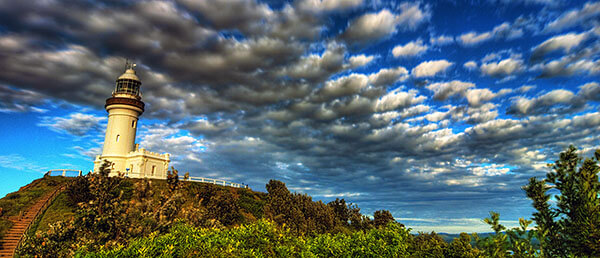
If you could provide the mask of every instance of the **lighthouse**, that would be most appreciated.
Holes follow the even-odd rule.
[[[117,78],[116,85],[111,97],[106,100],[105,108],[108,113],[108,122],[102,152],[102,154],[97,156],[94,162],[94,171],[98,171],[105,159],[111,162],[111,168],[110,176],[122,175],[134,178],[145,178],[166,179],[168,167],[170,160],[170,155],[151,152],[139,147],[135,142],[138,125],[139,116],[144,112],[145,104],[142,102],[140,89],[142,82],[136,74],[135,65],[127,62],[124,73]]]

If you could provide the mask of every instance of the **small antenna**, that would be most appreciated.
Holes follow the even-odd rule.
[[[137,65],[129,60],[130,59],[126,59],[125,67],[126,71],[128,69],[132,69],[136,67]]]

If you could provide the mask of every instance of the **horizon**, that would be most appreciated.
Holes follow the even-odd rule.
[[[147,109],[139,121],[136,143],[149,151],[171,154],[171,164],[181,173],[248,184],[252,189],[264,192],[269,179],[282,180],[291,191],[305,193],[325,203],[340,197],[358,205],[362,213],[370,216],[375,210],[388,209],[397,220],[416,231],[450,233],[491,231],[482,221],[491,211],[500,212],[501,221],[507,228],[518,227],[518,217],[529,219],[534,210],[521,187],[532,177],[544,177],[559,154],[572,144],[587,158],[600,146],[600,83],[600,1],[501,0],[424,2],[420,1],[315,0],[277,1],[242,0],[209,2],[182,0],[178,1],[42,1],[36,4],[0,3],[0,123],[0,197],[13,192],[52,169],[92,170],[94,157],[101,152],[107,118],[103,103],[112,93],[116,78],[124,71],[126,59],[134,60],[141,83],[141,93]]]

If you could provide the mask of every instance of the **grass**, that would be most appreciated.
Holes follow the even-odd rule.
[[[67,221],[74,217],[75,213],[76,207],[69,202],[65,193],[61,193],[61,194],[57,196],[55,200],[48,208],[42,216],[38,226],[34,231],[41,231],[43,232],[48,230],[50,225],[56,222],[61,221]]]
[[[35,180],[26,186],[22,187],[19,191],[8,194],[8,195],[0,200],[0,209],[2,209],[2,213],[0,217],[0,239],[9,230],[12,224],[8,219],[9,217],[18,215],[36,202],[40,198],[54,189],[59,185],[72,179],[70,178],[59,176],[55,176],[51,177],[46,177]]]
[[[220,186],[207,183],[189,182],[181,182],[185,193],[187,193],[187,202],[193,202],[203,197],[208,198],[213,194],[222,191],[228,191],[232,193],[240,208],[243,222],[248,222],[255,221],[263,217],[263,208],[266,202],[267,194],[260,192],[255,192],[249,189],[235,188]],[[38,179],[16,192],[9,194],[4,198],[0,199],[0,208],[2,208],[4,214],[0,217],[0,238],[13,225],[7,218],[16,215],[25,210],[41,197],[59,185],[73,179],[72,177],[52,176]],[[67,221],[75,216],[76,204],[71,203],[66,193],[61,193],[35,223],[32,228],[32,232],[44,232],[48,230],[50,225],[58,221]],[[151,180],[152,198],[157,201],[162,198],[161,193],[166,194],[168,186],[165,180]],[[127,179],[128,183],[124,184],[122,190],[127,194],[131,194],[133,190],[135,183],[143,180],[139,179]]]

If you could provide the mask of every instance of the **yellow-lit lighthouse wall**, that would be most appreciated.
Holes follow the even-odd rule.
[[[139,116],[144,112],[140,96],[133,94],[125,94],[113,93],[113,98],[122,99],[131,99],[138,102],[142,105],[129,104],[121,102],[117,103],[107,101],[106,110],[108,113],[108,120],[104,143],[101,155],[96,156],[94,163],[94,171],[97,172],[105,160],[112,162],[109,176],[123,175],[133,178],[147,178],[166,179],[170,157],[168,153],[162,154],[151,152],[136,146],[135,142]],[[128,69],[120,78],[132,79],[139,81],[133,69]]]
[[[139,108],[129,105],[116,104],[114,105],[107,106],[108,116],[108,121],[102,154],[105,156],[122,156],[134,150],[137,126],[138,118],[143,111]]]

